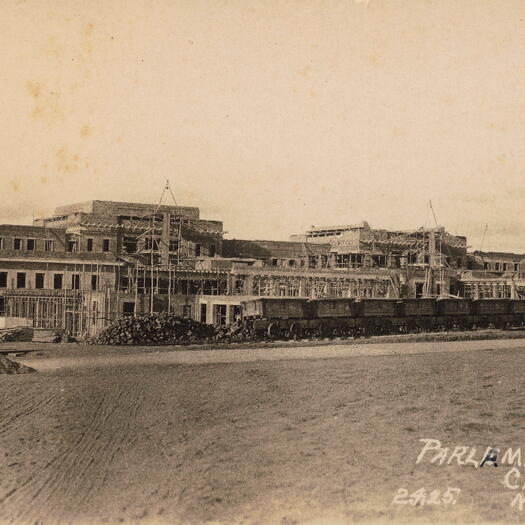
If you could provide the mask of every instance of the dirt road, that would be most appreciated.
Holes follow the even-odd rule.
[[[519,522],[524,514],[510,505],[513,494],[501,484],[508,467],[477,469],[456,465],[416,464],[422,438],[440,439],[444,446],[469,445],[484,449],[489,444],[518,447],[524,445],[525,343],[517,341],[481,341],[469,343],[441,343],[437,346],[409,345],[311,348],[261,351],[128,353],[119,357],[117,349],[104,358],[99,355],[37,356],[22,360],[42,372],[38,374],[0,377],[0,523],[108,523],[131,522],[197,523],[321,523],[382,522],[410,523]],[[455,505],[392,505],[396,492],[403,487],[409,491],[459,488],[461,492]]]
[[[474,351],[525,348],[525,339],[513,340],[453,341],[436,343],[428,342],[371,344],[367,345],[356,344],[315,346],[281,347],[216,350],[185,350],[181,347],[105,347],[101,349],[88,347],[81,352],[78,348],[68,349],[59,353],[46,351],[44,355],[29,355],[18,358],[20,362],[42,371],[84,367],[98,367],[131,365],[176,364],[231,363],[263,361],[276,361],[292,359],[312,359],[399,355],[424,354],[439,352],[465,352]]]

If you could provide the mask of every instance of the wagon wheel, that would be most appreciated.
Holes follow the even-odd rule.
[[[289,329],[288,333],[288,337],[291,339],[296,340],[301,338],[302,336],[302,328],[300,324],[298,323],[292,323],[292,324]]]
[[[406,326],[407,333],[416,333],[417,331],[417,324],[415,320],[413,319],[409,319],[406,324],[405,326]]]
[[[495,329],[502,329],[504,324],[504,322],[502,319],[496,318],[493,323]]]
[[[319,334],[319,338],[324,339],[324,338],[328,337],[329,331],[328,326],[325,324],[320,324],[318,330]]]
[[[393,333],[394,329],[393,323],[389,320],[386,320],[382,325],[380,329],[380,330],[383,335],[387,335]]]
[[[267,337],[271,340],[273,340],[279,338],[281,332],[280,327],[278,323],[273,322],[268,325],[267,332]]]
[[[331,337],[336,338],[341,338],[344,334],[343,330],[341,327],[337,326],[332,329]]]

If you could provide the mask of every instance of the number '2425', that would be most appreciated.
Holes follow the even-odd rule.
[[[449,487],[443,491],[439,489],[428,491],[424,488],[421,488],[409,494],[408,490],[404,488],[399,488],[392,501],[392,504],[417,506],[418,505],[455,505],[457,501],[460,492],[460,488],[453,488]]]

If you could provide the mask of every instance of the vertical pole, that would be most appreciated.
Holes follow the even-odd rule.
[[[152,216],[152,220],[151,239],[150,262],[150,315],[153,314],[154,293],[153,292],[153,268],[154,258],[153,251],[154,247],[155,223],[155,215]],[[154,215],[155,213],[155,208],[154,210]]]
[[[138,292],[138,281],[139,275],[138,264],[138,260],[136,260],[135,277],[134,281],[135,291],[134,313],[134,317],[137,317],[137,312]]]
[[[171,312],[171,263],[169,260],[168,265],[168,314],[172,313]]]

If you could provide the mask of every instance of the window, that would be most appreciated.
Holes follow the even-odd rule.
[[[54,250],[54,241],[50,239],[46,239],[44,243],[44,250],[46,251],[50,251],[50,252]]]
[[[226,323],[226,319],[227,305],[219,304],[215,305],[214,304],[215,316],[215,323],[218,325],[225,325]]]
[[[288,262],[288,266],[290,267],[294,267],[295,265],[295,261],[294,259],[290,259]]]
[[[80,275],[78,274],[72,274],[71,277],[72,277],[71,282],[71,289],[76,290],[80,289]]]
[[[14,250],[22,250],[23,240],[20,238],[15,238],[14,241]]]
[[[517,272],[519,271],[519,263],[514,263],[514,271]]]
[[[274,257],[271,261],[271,265],[273,266],[277,266],[278,264],[278,260],[275,258]]]
[[[507,271],[508,269],[508,265],[507,263],[503,263],[503,271]]]
[[[125,252],[128,253],[136,253],[137,251],[138,246],[138,242],[136,238],[130,237],[125,237],[123,243],[123,247]]]
[[[56,289],[62,289],[63,285],[63,274],[54,274],[53,284],[53,288]]]
[[[498,271],[500,270],[500,264],[501,263],[497,262],[495,264],[495,270]]]
[[[67,241],[67,251],[70,252],[77,252],[78,250],[78,241],[74,240],[73,241],[69,240],[71,241]]]
[[[103,251],[105,252],[109,252],[110,250],[110,240],[108,239],[104,239],[103,242]]]
[[[209,256],[211,257],[215,257],[216,252],[216,248],[214,244],[211,244],[209,250]]]
[[[45,274],[41,273],[36,273],[35,276],[35,288],[38,289],[43,289],[44,287],[44,282]]]
[[[145,250],[148,250],[159,251],[159,243],[157,239],[153,239],[149,238],[145,240],[145,245],[144,243]]]
[[[207,304],[203,303],[200,306],[200,322],[202,323],[206,323],[207,321]]]
[[[4,248],[4,239],[2,238],[0,238],[0,250]]]
[[[0,288],[6,288],[7,286],[8,272],[0,272]]]
[[[179,242],[176,240],[170,240],[169,243],[169,250],[170,252],[174,252],[178,251],[179,246]]]
[[[122,312],[123,316],[133,316],[135,312],[135,303],[133,302],[123,302],[123,307]]]
[[[196,244],[195,247],[195,256],[199,257],[201,254],[201,246],[200,244]]]
[[[231,308],[230,313],[230,320],[233,321],[237,321],[241,316],[241,309],[240,305],[231,305],[230,308]]]
[[[17,272],[17,277],[16,284],[17,288],[25,288],[26,286],[26,273],[24,272]]]
[[[93,240],[92,238],[88,238],[87,241],[87,246],[86,248],[88,252],[92,252],[93,250]]]
[[[27,239],[27,250],[30,251],[34,251],[35,249],[35,239]]]
[[[98,276],[95,274],[94,273],[91,277],[91,289],[92,291],[96,291],[98,288]]]
[[[489,270],[490,269],[490,265],[489,262],[484,262],[484,268],[485,270]]]

